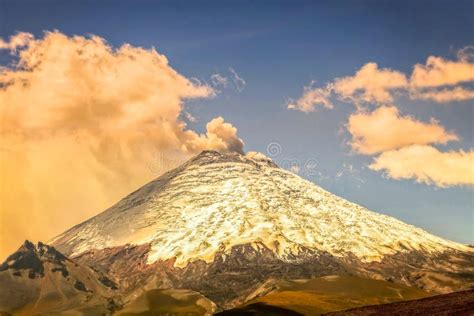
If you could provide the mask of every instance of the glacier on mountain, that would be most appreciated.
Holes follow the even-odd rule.
[[[96,216],[74,227],[52,240],[53,245],[67,255],[76,256],[89,250],[126,245],[151,244],[151,250],[148,256],[148,263],[174,258],[176,267],[185,267],[190,261],[200,260],[211,262],[218,251],[226,252],[236,245],[250,244],[254,247],[267,246],[283,261],[298,261],[301,253],[309,249],[316,252],[326,252],[337,257],[353,255],[363,262],[379,261],[385,256],[401,252],[420,251],[431,253],[440,253],[447,250],[472,251],[469,247],[437,237],[419,228],[409,225],[389,216],[376,213],[333,194],[289,171],[279,168],[271,159],[260,153],[236,154],[223,154],[213,151],[205,151],[183,165],[168,172],[124,198],[115,205]]]

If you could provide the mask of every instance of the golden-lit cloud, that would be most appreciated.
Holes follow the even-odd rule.
[[[11,36],[8,41],[6,41],[1,38],[0,39],[0,49],[5,49],[11,51],[12,53],[16,51],[18,48],[26,46],[30,41],[34,39],[33,35],[29,33],[21,32]]]
[[[422,122],[411,116],[402,116],[396,107],[386,105],[393,102],[395,96],[402,95],[414,100],[424,100],[439,103],[445,103],[474,99],[474,90],[469,86],[474,80],[474,47],[468,46],[458,51],[457,60],[449,60],[441,57],[429,56],[425,64],[415,64],[410,77],[399,71],[386,68],[379,68],[376,63],[370,62],[361,67],[354,75],[334,79],[320,87],[306,86],[302,96],[295,101],[291,100],[287,105],[288,109],[293,109],[305,112],[312,112],[319,106],[332,109],[336,99],[354,104],[358,112],[350,114],[346,127],[351,136],[349,144],[356,153],[367,155],[379,155],[370,167],[374,170],[386,170],[388,176],[394,179],[404,179],[413,178],[420,182],[429,183],[442,187],[454,185],[472,184],[472,152],[440,152],[429,144],[445,144],[451,141],[459,141],[458,136],[453,132],[448,131],[436,120],[432,119],[428,122]],[[372,112],[368,109],[376,107]]]
[[[288,109],[293,109],[305,112],[313,112],[317,106],[322,106],[329,109],[334,108],[332,99],[336,98],[351,103],[361,110],[364,103],[368,103],[379,106],[394,102],[394,91],[415,100],[425,100],[444,103],[474,99],[474,91],[462,85],[474,82],[474,47],[468,46],[458,51],[457,60],[449,60],[435,56],[429,56],[425,64],[415,64],[409,80],[404,73],[386,68],[379,68],[377,64],[373,62],[366,63],[352,76],[337,78],[321,87],[304,87],[303,95],[295,101],[291,99],[287,105]]]
[[[26,238],[45,240],[105,208],[128,192],[173,166],[168,163],[161,166],[162,159],[176,164],[204,149],[215,149],[223,151],[243,151],[243,142],[237,137],[237,129],[220,117],[208,122],[205,134],[199,134],[186,128],[186,123],[180,119],[183,113],[183,102],[188,99],[213,97],[215,93],[211,87],[194,82],[181,75],[170,66],[166,57],[155,50],[136,47],[126,44],[114,50],[100,37],[67,36],[59,32],[49,32],[40,40],[26,33],[1,42],[1,48],[17,52],[18,64],[0,70],[0,116],[2,120],[0,127],[0,221],[0,242],[2,246],[0,256],[4,256]],[[150,169],[150,163],[156,164]]]
[[[447,60],[441,57],[432,56],[428,57],[425,65],[419,64],[414,66],[410,81],[411,86],[417,88],[436,87],[448,85],[454,85],[465,82],[474,81],[474,64],[469,61],[468,57],[461,53],[461,58],[455,61]]]
[[[305,112],[311,112],[315,111],[316,107],[321,106],[330,109],[334,108],[331,98],[336,97],[344,101],[351,101],[356,107],[360,108],[363,103],[370,103],[381,104],[388,103],[393,101],[393,91],[408,88],[408,82],[405,75],[400,72],[385,68],[380,70],[376,63],[367,63],[356,72],[355,75],[338,78],[322,87],[313,87],[314,82],[304,88],[302,96],[296,100],[290,100],[287,105],[287,109],[293,109]]]
[[[210,121],[206,126],[207,133],[206,133],[205,137],[201,136],[195,139],[187,145],[189,146],[185,148],[186,151],[197,152],[207,148],[217,150],[223,152],[234,152],[243,153],[243,142],[237,136],[237,129],[229,123],[226,123],[222,117],[217,117]]]
[[[470,99],[474,99],[474,90],[467,89],[462,87],[455,87],[453,88],[436,89],[422,90],[415,90],[411,92],[410,97],[413,99],[430,100],[439,103],[446,103],[454,101],[465,101]]]
[[[331,93],[330,89],[326,88],[312,88],[313,82],[308,86],[304,88],[303,95],[299,99],[295,100],[290,100],[287,105],[287,109],[293,109],[298,110],[304,112],[314,112],[317,106],[322,106],[329,109],[333,109],[333,105],[329,98]]]
[[[474,81],[474,64],[472,61],[472,47],[468,46],[458,52],[458,60],[448,60],[441,57],[429,56],[425,65],[419,64],[414,66],[410,81],[410,98],[415,99],[429,100],[439,103],[446,103],[454,101],[462,101],[474,99],[474,90],[465,88],[461,85]]]
[[[397,89],[405,88],[409,85],[406,77],[403,73],[393,70],[387,68],[379,69],[376,63],[371,62],[366,64],[357,71],[355,75],[336,79],[331,85],[331,88],[342,98],[358,103],[362,101],[370,103],[388,103],[393,101],[392,90]]]
[[[373,163],[369,167],[374,170],[379,171],[384,171],[388,177],[395,179],[414,179],[418,182],[435,185],[441,187],[446,187],[458,185],[474,185],[474,150],[466,152],[462,151],[454,151],[442,152],[432,146],[422,145],[413,145],[396,150],[384,152],[379,156],[375,158]]]
[[[458,138],[454,133],[448,132],[433,118],[429,123],[422,122],[410,116],[401,116],[397,108],[393,106],[383,106],[370,113],[362,112],[351,114],[348,121],[347,128],[352,136],[350,143],[351,147],[357,152],[363,154],[370,155],[415,144],[435,144],[433,143],[445,144],[450,141],[458,140]]]

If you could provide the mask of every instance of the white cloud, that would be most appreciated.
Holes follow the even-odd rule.
[[[471,64],[474,60],[474,46],[470,45],[472,46],[467,46],[463,48],[458,51],[457,56],[460,61],[467,62],[471,62]]]
[[[300,166],[296,164],[294,166],[293,164],[290,168],[290,171],[296,174],[298,174],[300,171]]]
[[[343,163],[342,167],[336,174],[336,178],[340,178],[344,176],[346,176],[352,178],[361,183],[365,183],[365,180],[360,177],[360,172],[351,164]]]
[[[225,77],[218,73],[211,75],[211,81],[213,86],[216,87],[223,86],[221,87],[226,88],[228,84],[228,80],[227,77]]]
[[[195,118],[191,113],[190,113],[186,111],[184,113],[185,118],[190,122],[197,122],[196,116]]]
[[[231,72],[233,82],[237,91],[240,92],[242,92],[246,85],[246,81],[241,77],[239,75],[234,69],[230,67],[229,70],[230,74]]]
[[[220,90],[214,90],[218,93],[221,93],[223,89],[230,87],[234,88],[238,92],[242,92],[246,85],[246,81],[238,75],[234,68],[228,68],[229,74],[226,76],[220,73],[215,73],[210,76],[212,86],[216,89],[222,89]]]

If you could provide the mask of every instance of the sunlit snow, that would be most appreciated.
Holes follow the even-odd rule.
[[[391,217],[372,212],[363,207],[336,196],[288,171],[277,167],[263,155],[254,153],[248,156],[232,155],[225,156],[215,152],[205,152],[186,164],[143,187],[101,214],[55,238],[54,244],[74,255],[90,250],[122,245],[151,243],[152,249],[148,258],[149,263],[162,259],[176,258],[175,266],[185,266],[188,262],[199,259],[208,262],[212,261],[217,251],[227,251],[235,245],[260,242],[273,251],[283,260],[295,260],[302,249],[325,251],[336,256],[343,256],[352,253],[363,261],[378,261],[383,257],[400,251],[421,250],[429,252],[439,252],[452,248],[466,251],[468,247],[439,238],[411,225],[406,224]]]

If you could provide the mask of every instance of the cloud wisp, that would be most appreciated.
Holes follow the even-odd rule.
[[[290,100],[287,105],[288,109],[292,109],[297,110],[304,112],[311,112],[315,111],[317,107],[321,106],[330,109],[334,107],[330,99],[331,89],[327,88],[313,88],[315,82],[313,81],[309,86],[305,86],[303,94],[299,99],[295,100]]]
[[[246,85],[246,81],[236,72],[234,68],[229,67],[229,72],[231,73],[231,77],[236,89],[238,92],[242,92],[244,89]]]
[[[214,73],[216,74],[211,75],[211,81],[213,86],[216,87],[222,86],[220,87],[226,88],[228,84],[228,78],[218,73]]]
[[[458,86],[453,88],[434,89],[426,90],[412,90],[410,93],[410,98],[429,101],[433,101],[437,103],[447,103],[455,101],[464,101],[474,99],[474,90],[473,90]]]
[[[235,69],[229,66],[228,70],[228,74],[216,73],[211,75],[210,79],[212,86],[217,93],[221,93],[223,89],[232,88],[239,93],[243,91],[247,83],[243,78],[239,76]]]

